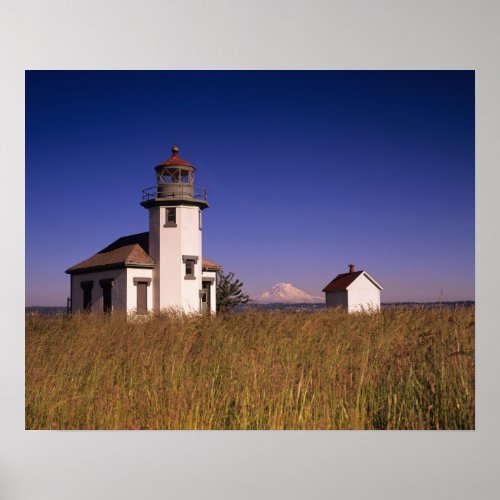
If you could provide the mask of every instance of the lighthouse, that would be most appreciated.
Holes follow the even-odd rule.
[[[155,167],[155,186],[142,190],[142,199],[140,203],[149,212],[149,231],[121,237],[93,256],[67,269],[66,273],[71,274],[71,311],[110,312],[123,309],[129,313],[140,314],[173,310],[189,313],[216,312],[216,275],[221,266],[210,260],[202,257],[202,213],[208,206],[206,191],[195,186],[195,166],[180,157],[178,147],[174,146],[170,157]]]
[[[196,311],[200,309],[200,300],[203,305],[208,301],[207,281],[203,285],[202,274],[202,211],[208,207],[207,197],[204,189],[195,187],[194,182],[196,169],[192,164],[180,157],[178,147],[174,146],[170,157],[155,167],[156,177],[156,186],[143,190],[143,200],[140,204],[149,211],[149,254],[155,262],[153,273],[153,309],[158,310],[166,308],[177,308],[187,311]]]

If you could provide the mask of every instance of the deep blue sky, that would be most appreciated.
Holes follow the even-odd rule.
[[[30,71],[26,73],[26,305],[64,305],[69,292],[69,278],[63,270],[92,255],[118,237],[148,229],[147,211],[139,205],[142,188],[154,185],[154,166],[169,156],[171,145],[178,144],[181,156],[197,166],[195,185],[206,187],[211,205],[204,213],[203,255],[220,263],[226,271],[234,271],[251,295],[284,280],[315,295],[339,272],[345,272],[350,262],[372,274],[384,287],[382,301],[436,301],[442,292],[445,300],[474,299],[474,73],[470,71],[240,71],[165,71],[161,72],[97,71]]]

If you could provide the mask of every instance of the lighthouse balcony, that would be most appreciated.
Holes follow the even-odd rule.
[[[153,187],[142,189],[142,201],[163,200],[189,200],[207,202],[207,198],[206,189],[184,184],[161,184]]]

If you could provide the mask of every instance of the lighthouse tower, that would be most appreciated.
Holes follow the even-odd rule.
[[[178,156],[179,150],[175,145],[170,157],[156,167],[156,186],[143,190],[142,206],[149,210],[149,254],[156,264],[153,270],[152,291],[153,311],[159,311],[165,308],[172,308],[188,312],[201,312],[207,299],[205,287],[207,283],[202,280],[202,212],[208,205],[205,189],[195,188],[194,183],[195,166]]]

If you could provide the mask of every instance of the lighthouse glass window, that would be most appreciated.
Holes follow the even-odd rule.
[[[187,171],[183,170],[182,172],[181,170],[181,183],[184,184],[189,184],[190,182],[189,175],[189,171]]]
[[[163,173],[162,177],[164,181],[165,182],[170,184],[173,183],[179,183],[179,174],[180,174],[178,169],[172,168],[174,169],[168,169]]]

